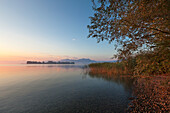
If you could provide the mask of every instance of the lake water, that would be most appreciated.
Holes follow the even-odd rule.
[[[128,106],[129,101],[128,99],[132,94],[132,82],[126,78],[116,77],[117,78],[112,77],[108,77],[97,75],[89,75],[83,67],[82,65],[26,65],[0,65],[0,113],[112,113],[125,112],[125,110]]]

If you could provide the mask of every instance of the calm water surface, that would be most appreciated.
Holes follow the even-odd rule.
[[[124,112],[127,107],[129,102],[128,98],[131,97],[132,92],[131,87],[132,89],[132,83],[129,79],[125,78],[121,78],[117,77],[118,78],[107,77],[96,75],[90,75],[85,72],[82,65],[0,65],[0,113],[111,113]]]

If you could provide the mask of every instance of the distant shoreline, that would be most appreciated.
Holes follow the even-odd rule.
[[[59,62],[61,61],[57,62],[51,61],[46,62],[42,61],[44,62],[34,61],[27,61],[26,64],[75,64],[75,62]]]

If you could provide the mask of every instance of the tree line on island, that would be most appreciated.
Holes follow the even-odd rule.
[[[73,62],[63,62],[57,61],[59,62],[51,61],[46,61],[48,62],[42,61],[43,62],[37,61],[27,61],[27,64],[76,64]]]

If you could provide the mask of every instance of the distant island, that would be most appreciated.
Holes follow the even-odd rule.
[[[37,61],[27,61],[27,64],[76,64],[73,62],[63,62],[57,61],[59,62],[51,61],[44,62],[43,60],[43,62]]]
[[[117,60],[107,61],[98,61],[92,60],[88,58],[83,58],[79,59],[60,59],[62,60],[55,62],[57,61],[50,61],[44,62],[46,61],[39,62],[41,61],[28,61],[25,63],[30,64],[84,64],[84,65],[93,63],[97,63],[112,62],[117,62]]]

